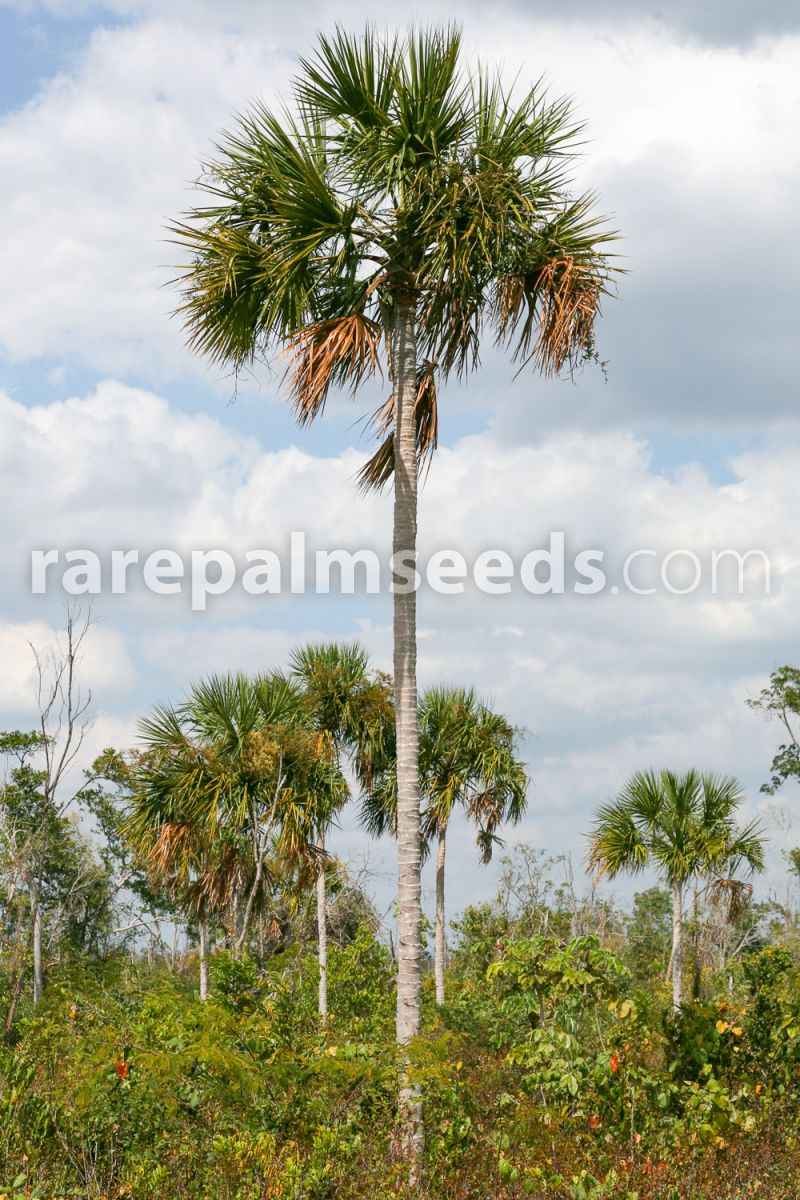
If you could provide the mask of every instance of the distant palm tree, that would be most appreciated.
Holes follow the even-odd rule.
[[[502,823],[517,823],[525,811],[528,780],[524,763],[517,754],[517,732],[507,719],[479,700],[473,689],[442,687],[426,690],[421,699],[419,711],[419,773],[423,804],[422,827],[426,848],[436,843],[435,987],[437,1004],[444,1004],[445,934],[445,874],[447,829],[454,809],[459,808],[478,826],[477,841],[484,864],[490,860]],[[391,760],[366,796],[364,821],[373,833],[379,834],[394,828],[396,818],[397,776]]]
[[[369,777],[369,766],[375,745],[392,714],[389,680],[371,671],[367,652],[358,643],[331,643],[308,644],[291,655],[291,674],[302,685],[312,724],[329,740],[339,772],[348,764],[361,782]],[[326,835],[348,796],[342,789],[329,793],[330,806],[321,803],[315,808],[316,844],[319,855],[316,883],[319,978],[318,1011],[323,1024],[328,1019],[327,970]]]
[[[302,61],[293,85],[293,106],[276,113],[257,105],[223,142],[203,181],[210,199],[174,231],[192,258],[181,278],[185,299],[181,309],[192,348],[238,371],[278,349],[289,350],[289,385],[301,424],[321,415],[332,386],[356,391],[375,373],[388,375],[393,391],[373,416],[382,443],[361,474],[363,485],[380,487],[394,477],[394,678],[398,757],[398,910],[397,1041],[402,1050],[418,1034],[421,948],[420,864],[421,854],[418,774],[416,600],[417,493],[420,462],[434,451],[438,434],[438,383],[477,368],[483,335],[510,350],[518,364],[548,375],[595,357],[595,323],[612,275],[607,249],[613,235],[594,217],[592,196],[573,196],[568,175],[581,131],[566,102],[548,100],[540,86],[514,97],[496,75],[462,62],[460,31],[453,27],[381,37],[369,28],[359,36],[320,37],[314,57]],[[411,1162],[418,1162],[423,1132],[419,1092],[403,1071],[400,1099],[404,1144]]]
[[[270,887],[269,858],[273,855],[305,867],[316,858],[313,840],[320,807],[330,808],[348,790],[327,742],[311,722],[301,687],[277,674],[252,679],[243,675],[214,676],[194,686],[181,706],[158,706],[140,727],[145,750],[136,781],[127,831],[130,838],[147,856],[156,874],[201,922],[224,909],[230,914],[230,939],[235,955],[243,950],[254,910],[268,903]],[[201,923],[201,982],[206,986],[204,956],[209,936]]]
[[[666,770],[637,772],[616,800],[599,808],[590,842],[589,863],[611,879],[623,872],[635,873],[651,867],[660,874],[672,891],[672,943],[671,966],[674,1009],[682,1004],[683,893],[690,882],[700,876],[710,879],[718,893],[734,897],[741,891],[733,877],[742,867],[752,872],[764,870],[763,830],[756,821],[740,828],[734,817],[744,795],[736,779],[691,771],[681,774]]]

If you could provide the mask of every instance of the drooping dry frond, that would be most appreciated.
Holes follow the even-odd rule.
[[[370,457],[357,475],[357,485],[361,491],[380,491],[394,475],[394,449],[393,434],[390,433]]]
[[[534,295],[534,280],[527,281],[525,276],[520,274],[503,275],[496,281],[496,305],[497,339],[498,343],[508,342],[515,333],[518,339],[515,357],[528,358],[530,345],[535,326],[536,310]]]
[[[355,393],[364,380],[376,372],[382,373],[379,355],[379,348],[382,334],[380,325],[359,311],[319,322],[299,330],[289,341],[287,351],[291,359],[286,373],[289,389],[300,424],[310,424],[323,410],[331,384],[337,383]]]
[[[437,363],[427,361],[419,370],[417,376],[417,391],[414,410],[420,466],[429,462],[438,444],[438,415],[436,373]]]
[[[725,907],[727,922],[733,923],[740,918],[747,909],[753,894],[753,885],[748,882],[733,878],[720,878],[713,881],[711,888],[712,899],[714,903]]]
[[[220,912],[229,902],[241,869],[241,862],[237,855],[235,847],[228,844],[215,848],[213,853],[204,858],[194,885],[187,889],[187,900],[198,912],[203,909],[214,912]]]
[[[148,856],[148,862],[156,874],[163,877],[173,874],[181,874],[184,861],[189,854],[192,841],[192,829],[187,823],[169,822],[162,825],[158,831]]]
[[[429,463],[438,444],[438,416],[436,374],[438,363],[426,361],[417,372],[417,390],[414,407],[419,467]],[[364,491],[381,490],[391,479],[394,472],[394,446],[393,437],[394,409],[395,409],[393,393],[374,414],[371,423],[382,443],[357,475],[358,487]]]
[[[513,359],[532,363],[543,376],[557,375],[568,364],[573,367],[594,354],[594,331],[603,289],[603,282],[596,269],[570,256],[552,258],[532,276],[508,275],[498,281],[496,292],[498,342],[504,342],[516,335],[517,341]]]
[[[540,295],[539,329],[534,355],[536,368],[544,375],[558,374],[567,363],[575,362],[591,355],[594,349],[594,329],[601,293],[601,284],[595,271],[571,257],[553,260],[544,267],[540,275]]]

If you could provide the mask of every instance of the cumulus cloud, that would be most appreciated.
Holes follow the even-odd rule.
[[[775,733],[746,710],[744,699],[761,685],[768,671],[793,653],[800,571],[794,531],[799,497],[797,440],[741,455],[729,463],[732,482],[718,484],[697,464],[669,476],[653,469],[646,441],[629,433],[561,431],[530,445],[511,446],[491,434],[469,436],[440,452],[421,495],[422,561],[436,548],[456,548],[471,562],[483,549],[504,548],[515,556],[546,545],[551,530],[565,530],[568,553],[588,547],[605,550],[610,574],[635,547],[690,548],[707,569],[712,549],[762,547],[772,561],[774,591],[766,597],[757,579],[742,597],[729,578],[725,594],[657,595],[533,596],[517,586],[509,596],[487,596],[467,587],[464,595],[444,597],[425,589],[420,598],[420,673],[422,685],[445,681],[475,683],[523,728],[534,781],[529,816],[518,835],[579,851],[591,810],[637,766],[691,763],[736,772],[746,781],[755,807]],[[362,497],[352,485],[361,450],[321,458],[294,447],[272,453],[221,421],[182,412],[155,394],[108,380],[88,396],[27,408],[6,398],[0,406],[0,444],[16,448],[3,464],[3,477],[19,497],[17,526],[7,536],[6,559],[19,567],[4,580],[8,604],[23,615],[32,609],[22,567],[33,546],[223,548],[236,554],[253,547],[285,550],[291,530],[305,530],[313,547],[368,546],[389,555],[390,499]],[[97,618],[84,673],[103,711],[132,726],[137,712],[158,699],[181,696],[192,679],[216,669],[266,669],[285,663],[289,648],[308,638],[358,635],[383,668],[391,663],[390,600],[382,596],[248,598],[238,593],[216,597],[207,614],[190,613],[187,603],[140,593],[94,600]],[[26,640],[41,641],[46,627],[27,624],[22,615],[2,632],[4,710],[20,707],[31,680]],[[54,628],[64,598],[56,590],[38,602]]]
[[[48,686],[51,655],[57,660],[63,649],[63,637],[59,628],[40,620],[0,623],[0,660],[3,664],[3,676],[0,682],[0,712],[17,717],[33,728],[38,724],[37,692],[38,688],[37,655],[42,665],[45,692]],[[112,703],[124,698],[135,686],[137,677],[122,636],[117,630],[95,625],[80,650],[78,669],[87,686],[100,692]]]
[[[649,25],[682,32],[712,43],[728,45],[796,30],[798,26],[797,10],[790,0],[767,0],[757,6],[746,0],[709,0],[700,6],[689,0],[669,0],[644,6],[639,0],[606,0],[601,4],[587,0],[571,0],[566,4],[557,0],[529,0],[524,7],[526,14],[542,20],[590,23],[609,30],[618,29],[620,25]],[[0,4],[24,12],[46,11],[61,17],[104,12],[134,18],[160,10],[159,0],[0,0]],[[171,9],[195,20],[218,20],[218,6],[214,0],[171,0]],[[249,0],[227,0],[226,21],[250,24],[259,17]],[[360,4],[350,2],[336,6],[336,14],[341,21],[363,17]],[[262,6],[261,13],[273,22],[291,19],[284,8],[276,4]],[[390,6],[379,1],[370,7],[374,19],[380,19],[392,14]],[[328,5],[317,2],[307,6],[317,17],[332,14]],[[498,5],[498,12],[522,7],[517,0]],[[462,7],[468,12],[479,7],[473,0]],[[409,19],[419,15],[412,10]]]
[[[792,119],[800,101],[796,62],[798,37],[778,22],[785,36],[734,49],[683,41],[663,25],[621,23],[609,36],[579,8],[538,13],[509,4],[489,24],[476,8],[464,13],[468,51],[547,80],[555,94],[572,94],[590,140],[578,169],[578,186],[595,186],[625,238],[619,248],[631,273],[622,285],[622,303],[608,305],[599,345],[610,364],[608,385],[598,372],[584,376],[578,389],[556,383],[511,382],[511,371],[489,352],[485,371],[458,401],[464,411],[497,412],[497,427],[515,439],[564,422],[610,425],[635,420],[748,425],[757,399],[760,421],[782,421],[794,412],[792,297],[798,266],[794,213],[800,163]],[[0,280],[0,345],[10,360],[54,359],[139,380],[192,379],[213,388],[218,376],[187,355],[177,322],[168,318],[177,296],[166,286],[177,251],[166,243],[166,224],[197,199],[189,187],[222,127],[256,95],[271,100],[280,94],[316,27],[334,21],[325,4],[300,13],[226,6],[224,21],[216,5],[122,5],[131,22],[92,33],[85,50],[26,105],[0,122],[0,149],[10,183],[0,199],[3,227],[15,233],[3,241]],[[619,0],[602,19],[611,23],[629,6]],[[356,25],[373,10],[354,6],[350,15]],[[265,395],[275,395],[275,380],[266,380]],[[444,3],[430,17],[448,15]]]
[[[794,213],[800,162],[792,120],[800,99],[795,61],[800,38],[789,5],[665,4],[660,14],[630,2],[500,5],[489,20],[477,3],[458,11],[443,0],[424,15],[464,18],[468,51],[545,78],[555,93],[572,93],[592,139],[577,172],[579,186],[596,186],[625,236],[622,300],[608,306],[600,340],[609,375],[588,371],[574,384],[517,379],[492,351],[470,386],[442,393],[443,444],[421,498],[422,554],[450,546],[468,557],[497,546],[518,556],[563,529],[569,550],[599,546],[612,573],[633,548],[690,549],[706,564],[713,548],[766,550],[775,572],[773,594],[626,595],[532,597],[517,587],[510,597],[421,595],[420,681],[477,683],[524,729],[534,784],[521,838],[579,853],[592,808],[638,766],[694,763],[739,773],[756,808],[776,732],[744,708],[771,668],[795,655],[799,567],[796,543],[800,441],[796,423],[793,309],[798,256]],[[311,546],[390,548],[390,498],[359,497],[352,482],[365,454],[348,429],[335,451],[322,434],[291,446],[244,434],[243,408],[223,411],[213,374],[189,358],[174,320],[164,224],[192,202],[191,182],[220,128],[255,95],[277,96],[318,26],[397,18],[389,5],[256,6],[241,0],[229,4],[116,0],[104,6],[50,0],[55,16],[115,14],[123,23],[93,31],[85,47],[21,109],[0,119],[0,149],[8,181],[0,200],[0,351],[10,363],[45,364],[47,389],[0,394],[0,468],[7,525],[0,577],[5,595],[0,700],[6,725],[31,719],[31,642],[48,642],[58,628],[64,596],[30,597],[29,558],[32,548],[285,549],[291,530],[306,530]],[[100,596],[83,672],[98,701],[92,747],[131,741],[138,713],[210,670],[278,666],[291,646],[310,637],[359,635],[382,667],[391,662],[390,606],[387,597],[218,597],[205,614],[192,614],[184,598],[150,597],[140,588],[125,597]],[[691,462],[669,473],[656,468],[643,428],[760,431],[747,452],[730,453],[720,473]],[[77,372],[114,376],[67,399],[53,400]],[[452,902],[474,898],[474,876],[454,873]],[[473,862],[470,832],[454,831],[455,862]],[[349,819],[336,848],[364,848]],[[353,411],[333,403],[334,430],[342,436]],[[260,381],[265,408],[278,391],[273,377]],[[191,410],[216,404],[216,418]]]

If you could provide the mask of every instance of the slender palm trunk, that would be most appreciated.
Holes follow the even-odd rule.
[[[325,844],[324,837],[321,833],[317,842],[317,846],[322,856],[316,882],[317,920],[319,976],[318,999],[318,1010],[321,1022],[323,1026],[327,1023],[328,1005],[327,988],[328,977],[327,958],[327,936],[326,885],[324,865]]]
[[[42,942],[42,922],[41,885],[38,881],[34,887],[31,899],[33,911],[33,1003],[38,1004],[42,997],[43,985]]]
[[[420,1025],[421,916],[421,856],[416,663],[416,595],[415,580],[418,478],[414,408],[416,397],[416,346],[414,306],[408,301],[397,306],[392,333],[392,378],[395,400],[394,451],[394,522],[393,545],[394,592],[393,600],[394,676],[396,719],[398,884],[398,960],[396,1037],[402,1052],[418,1034]],[[420,1089],[410,1081],[407,1069],[402,1069],[399,1105],[404,1150],[411,1162],[415,1181],[423,1136]]]
[[[680,883],[674,882],[672,886],[672,975],[673,1009],[677,1011],[680,1007],[682,1002],[682,940],[683,928],[682,889]]]
[[[446,830],[442,830],[439,835],[437,851],[436,876],[435,886],[436,892],[435,945],[435,978],[436,1002],[438,1006],[442,1006],[445,1001],[444,977],[446,949],[445,934],[445,869],[446,847]]]
[[[199,936],[199,992],[201,1001],[206,1001],[209,996],[209,963],[208,959],[209,949],[209,927],[207,919],[203,919],[198,922]]]
[[[700,957],[700,919],[698,885],[695,881],[693,897],[692,920],[692,998],[696,1000],[700,999],[702,984]]]

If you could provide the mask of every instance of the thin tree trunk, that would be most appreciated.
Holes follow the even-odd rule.
[[[198,921],[199,939],[199,992],[201,1001],[206,1001],[209,996],[209,963],[208,959],[209,945],[209,928],[207,919]]]
[[[442,829],[439,835],[437,852],[436,875],[435,964],[435,978],[436,1002],[439,1007],[445,1004],[445,985],[444,981],[446,946],[445,931],[445,869],[446,847],[446,830]]]
[[[317,846],[322,855],[316,883],[317,921],[319,976],[318,999],[318,1010],[323,1027],[327,1022],[328,1007],[327,986],[328,979],[327,956],[327,937],[326,886],[324,863],[325,846],[324,837],[321,833],[318,839]]]
[[[34,1003],[38,1004],[42,997],[42,907],[41,896],[37,894],[34,909]]]
[[[253,847],[256,866],[254,881],[247,900],[239,930],[239,892],[235,892],[234,905],[234,924],[237,935],[235,957],[239,957],[244,947],[257,894],[262,880],[264,863],[267,847],[267,832],[271,829],[278,802],[285,780],[282,765],[279,774],[279,781],[276,787],[271,813],[264,826],[260,829],[255,813],[251,814],[253,833]]]
[[[665,983],[669,983],[672,977],[674,945],[670,949],[670,954],[664,979]]]
[[[234,881],[232,907],[232,925],[231,955],[234,960],[241,958],[242,943],[240,940],[240,925],[241,899],[240,894],[241,880],[237,872],[237,877]]]
[[[240,922],[239,917],[240,905],[237,892],[237,898],[235,902],[234,921],[239,930],[236,940],[236,957],[240,956],[244,948],[254,907],[255,901],[262,880],[264,861],[264,847],[259,847],[257,854],[257,865],[253,884],[245,906],[244,912]]]
[[[695,881],[693,897],[692,928],[692,997],[695,1001],[700,999],[702,982],[700,958],[700,927],[698,885]]]
[[[423,1138],[421,1092],[409,1077],[405,1050],[420,1031],[421,917],[421,856],[416,663],[416,583],[417,489],[418,479],[414,407],[416,398],[416,345],[414,304],[408,299],[396,308],[392,332],[392,379],[395,400],[394,433],[393,631],[396,722],[398,883],[398,959],[396,1037],[402,1054],[399,1110],[404,1151],[410,1161],[412,1186],[416,1185]]]
[[[682,999],[682,936],[683,930],[682,889],[680,883],[675,882],[672,886],[672,900],[673,904],[672,925],[672,975],[673,1009],[677,1011],[681,1007]]]
[[[19,905],[17,914],[15,943],[8,975],[13,981],[10,1001],[6,1016],[4,1027],[4,1040],[9,1040],[11,1035],[22,993],[27,967],[27,939],[24,933],[24,920],[23,907]]]

